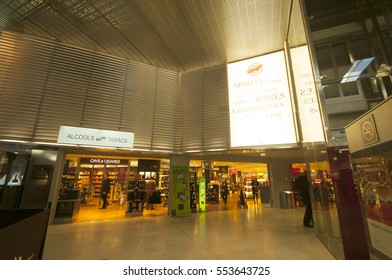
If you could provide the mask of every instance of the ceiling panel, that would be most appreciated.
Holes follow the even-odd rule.
[[[49,39],[99,52],[164,68],[183,72],[231,62],[282,49],[287,30],[291,0],[145,0],[141,1],[117,0],[1,0],[0,4],[0,30],[10,30]]]

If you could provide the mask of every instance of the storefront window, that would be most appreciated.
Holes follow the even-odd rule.
[[[67,154],[62,181],[62,185],[59,191],[57,210],[54,223],[91,221],[105,219],[116,219],[123,218],[127,216],[144,215],[165,215],[168,211],[168,202],[170,175],[170,161],[166,159],[153,160],[123,157],[119,158],[111,156],[103,157],[99,157]],[[103,207],[102,192],[103,182],[106,177],[110,179],[110,190],[107,196],[108,207]],[[153,201],[147,202],[150,197],[157,198]],[[146,187],[147,185],[155,187],[151,190]],[[67,208],[67,212],[61,211]],[[150,180],[152,184],[147,184]]]
[[[384,255],[383,258],[386,256],[392,259],[392,247],[388,239],[391,240],[391,236],[390,231],[392,227],[392,191],[390,187],[392,180],[392,153],[390,152],[382,155],[367,156],[353,159],[353,168],[355,171],[354,175],[358,186],[359,186],[361,202],[364,208],[365,214],[367,221],[371,244],[378,253]]]
[[[334,98],[342,96],[348,96],[359,95],[360,91],[359,87],[361,87],[365,97],[370,98],[379,98],[381,90],[376,80],[370,78],[361,78],[357,81],[344,83],[340,83],[343,76],[345,75],[352,65],[352,61],[372,57],[367,46],[366,39],[361,38],[350,41],[345,41],[333,44],[324,44],[316,47],[316,54],[320,73],[324,78],[322,82],[324,86],[324,93],[326,98]],[[375,62],[372,62],[361,74],[375,73]]]
[[[244,205],[270,205],[271,201],[271,195],[268,170],[267,164],[263,163],[249,162],[236,162],[224,161],[202,160],[191,160],[190,165],[190,179],[191,189],[195,186],[196,193],[199,189],[199,179],[202,178],[206,183],[205,197],[206,210],[211,211],[224,210],[237,208],[242,195]],[[193,194],[191,190],[191,211],[195,211],[198,206],[198,193]],[[256,180],[259,187],[258,198],[255,200],[252,190],[252,183]],[[193,196],[196,200],[192,200]]]
[[[338,97],[340,96],[340,92],[339,89],[338,84],[334,83],[336,84],[325,84],[324,87],[324,93],[326,98],[333,98]]]
[[[348,96],[359,95],[359,93],[357,83],[355,80],[354,82],[350,82],[341,84],[340,85],[342,88],[343,94],[344,96]]]
[[[337,78],[335,73],[333,64],[333,60],[330,49],[328,45],[324,45],[326,46],[322,46],[316,47],[317,60],[319,69],[321,75],[324,76],[326,80],[329,80]]]
[[[369,45],[367,41],[363,38],[359,38],[359,39],[350,40],[349,42],[349,46],[353,56],[356,60],[370,57],[374,56],[370,53],[369,49]],[[373,71],[376,69],[372,69]]]
[[[343,259],[344,256],[340,231],[340,224],[337,213],[337,208],[335,202],[335,194],[331,177],[331,172],[326,149],[326,139],[329,135],[326,136],[324,130],[324,139],[307,143],[301,142],[304,149],[304,162],[306,167],[301,168],[306,170],[308,179],[311,183],[310,190],[310,195],[312,203],[314,226],[318,237],[333,254],[338,259]],[[326,44],[315,46],[315,52],[314,61],[318,68],[318,72],[322,78],[322,87],[316,85],[317,93],[317,98],[333,98],[343,96],[345,90],[350,94],[358,94],[351,85],[343,87],[341,87],[340,82],[344,74],[350,69],[351,65],[350,59],[345,43]],[[305,27],[303,23],[300,9],[297,5],[298,3],[294,1],[292,12],[292,22],[289,31],[288,42],[291,54],[299,42],[296,39],[299,33],[305,33]],[[324,120],[328,117],[322,106],[318,112],[324,117]],[[310,70],[314,81],[318,80],[315,71]],[[308,45],[308,38],[303,38],[302,45]],[[324,121],[323,126],[330,126]],[[325,100],[320,100],[321,105]],[[318,91],[322,88],[323,92]]]
[[[332,51],[335,62],[337,73],[337,77],[335,78],[342,78],[347,72],[350,68],[352,64],[350,60],[350,57],[346,46],[345,43],[338,43],[332,45]]]

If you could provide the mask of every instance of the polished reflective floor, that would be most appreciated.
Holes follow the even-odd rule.
[[[125,215],[126,209],[126,202],[117,202],[109,203],[108,207],[104,210],[100,209],[101,203],[97,201],[94,201],[87,204],[82,204],[80,211],[76,219],[73,221],[77,223],[81,222],[98,221],[121,219],[126,219],[130,217],[130,216]],[[208,212],[213,211],[220,211],[233,210],[237,208],[237,204],[239,199],[239,193],[234,193],[228,196],[227,204],[224,204],[222,199],[219,203],[213,203],[205,205]],[[161,204],[154,204],[152,209],[148,211],[146,203],[143,212],[143,216],[155,216],[168,215],[168,207],[166,202]],[[250,204],[254,203],[251,198],[246,201]]]
[[[44,260],[98,260],[103,259],[116,260],[252,260],[334,260],[334,258],[315,235],[314,229],[302,227],[302,220],[304,208],[300,207],[287,209],[266,207],[260,204],[255,205],[249,200],[247,209],[227,207],[221,203],[218,207],[221,211],[210,211],[202,213],[194,213],[185,217],[170,217],[166,215],[148,215],[132,217],[124,217],[113,220],[98,219],[97,221],[81,222],[70,224],[57,224],[49,226],[44,251]]]

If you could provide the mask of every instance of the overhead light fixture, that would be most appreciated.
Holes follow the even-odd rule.
[[[202,150],[188,150],[190,151],[185,151],[185,153],[193,153],[202,152]]]
[[[134,151],[147,152],[151,151],[148,149],[144,149],[131,148],[128,150]]]
[[[116,147],[99,146],[89,145],[77,145],[78,147],[89,148],[103,149],[116,150]]]
[[[174,151],[166,150],[151,150],[151,152],[162,153],[171,153]]]
[[[34,144],[43,145],[58,146],[66,146],[75,147],[78,145],[74,144],[66,144],[58,143],[42,142],[34,142]]]
[[[4,139],[0,140],[0,141],[4,142],[17,143],[29,143],[27,141],[19,140]]]

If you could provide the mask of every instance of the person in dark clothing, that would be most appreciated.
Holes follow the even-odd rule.
[[[304,174],[299,176],[295,182],[296,189],[298,190],[304,203],[306,207],[303,219],[303,226],[309,228],[313,228],[313,220],[311,202],[309,190],[309,186],[310,184],[308,180],[306,171],[305,170]]]
[[[246,206],[245,195],[244,197],[243,189],[240,190],[240,195],[239,200],[240,198],[240,205],[243,206],[241,207]]]
[[[252,192],[254,200],[254,203],[257,204],[258,204],[258,199],[259,185],[259,181],[258,183],[257,179],[253,179],[251,184],[252,186]]]
[[[110,188],[111,181],[107,174],[103,176],[103,180],[101,188],[101,197],[103,201],[103,204],[101,209],[106,209],[108,203],[107,198],[107,197],[110,192]]]
[[[222,187],[221,194],[222,198],[224,202],[225,205],[227,202],[228,190],[229,192],[228,188],[228,184],[226,179],[224,179],[224,181],[222,183],[221,189]]]
[[[146,183],[146,195],[147,193],[146,202],[147,202],[146,209],[148,210],[152,210],[154,209],[153,204],[153,198],[151,198],[156,189],[156,182],[154,178],[152,176]]]

